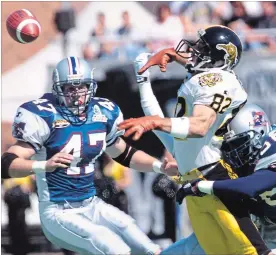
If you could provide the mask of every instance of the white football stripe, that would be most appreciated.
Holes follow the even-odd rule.
[[[27,19],[23,21],[22,21],[18,26],[16,30],[16,35],[18,40],[22,43],[28,43],[24,41],[21,36],[21,31],[25,25],[26,26],[28,24],[33,23],[37,25],[39,29],[39,35],[41,31],[41,27],[39,23],[37,23],[39,22],[33,19]]]
[[[23,9],[21,10],[27,13],[27,15],[28,15],[32,17],[34,17],[32,13],[28,10],[27,9]]]

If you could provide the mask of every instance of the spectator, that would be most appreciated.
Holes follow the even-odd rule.
[[[99,58],[97,59],[117,59],[119,58],[119,54],[118,49],[114,43],[110,41],[106,40],[108,41],[105,41],[101,42],[100,47],[100,49],[97,57]]]
[[[260,19],[258,17],[247,14],[246,9],[242,2],[231,2],[233,9],[233,15],[230,19],[225,21],[225,25],[226,25],[238,33],[243,43],[244,50],[251,50],[256,51],[263,50],[276,51],[276,44],[274,39],[267,34],[262,33],[258,33],[252,29],[254,28]]]
[[[232,17],[229,18],[224,20],[224,24],[228,27],[230,23],[237,21],[244,23],[251,28],[255,28],[258,21],[260,18],[260,16],[259,16],[253,12],[254,11],[249,9],[247,4],[247,8],[246,9],[244,3],[239,1],[234,1],[236,2],[231,2],[232,9],[233,13]],[[249,14],[248,12],[249,10]]]
[[[130,15],[128,11],[124,11],[123,13],[122,11],[122,25],[117,31],[117,35],[127,37],[122,39],[121,38],[120,43],[118,49],[116,49],[118,52],[120,61],[121,60],[128,60],[133,61],[141,52],[145,51],[144,43],[140,41],[141,39],[141,34],[143,37],[144,33],[132,25]]]
[[[175,16],[171,15],[170,7],[166,4],[162,4],[157,8],[156,17],[156,22],[150,26],[148,33],[148,34],[152,36],[154,46],[152,46],[154,50],[158,50],[160,48],[168,47],[172,47],[182,38],[184,34],[184,30],[181,22],[178,16]]]
[[[169,3],[170,9],[171,9],[171,13],[174,15],[180,15],[188,6],[191,2],[189,1],[183,1],[185,2],[177,1],[173,1]]]
[[[93,46],[93,44],[92,44],[88,42],[89,43],[84,44],[82,48],[82,52],[83,56],[84,59],[89,62],[90,61],[94,59],[95,58],[97,58],[97,54],[94,49]]]
[[[96,37],[100,37],[106,35],[110,33],[109,29],[107,29],[105,21],[105,14],[101,12],[97,14],[97,18],[96,25],[91,34],[91,36]]]
[[[260,2],[262,6],[263,10],[263,15],[259,21],[257,27],[260,28],[276,28],[276,10],[275,3],[273,2]]]
[[[211,25],[222,24],[222,19],[228,19],[231,17],[232,13],[230,4],[227,2],[191,2],[187,7],[182,13],[181,18],[186,33],[193,33],[197,32],[201,28],[206,28]]]
[[[130,35],[132,28],[131,22],[130,21],[130,17],[128,11],[124,11],[122,14],[122,19],[123,23],[121,27],[118,30],[118,34],[122,36],[123,35]]]

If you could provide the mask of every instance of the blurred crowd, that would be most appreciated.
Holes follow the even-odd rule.
[[[96,20],[96,25],[92,28],[89,39],[83,46],[83,55],[86,60],[105,59],[134,60],[137,55],[142,52],[154,52],[166,47],[175,47],[177,43],[180,39],[185,38],[192,40],[196,40],[196,33],[199,28],[205,28],[215,24],[219,24],[227,26],[234,30],[241,37],[243,45],[245,51],[276,51],[276,15],[276,2],[243,2],[239,1],[229,2],[205,2],[175,1],[168,4],[162,3],[156,7],[154,22],[150,24],[142,31],[135,26],[130,13],[127,11],[122,12],[121,17],[121,26],[114,30],[110,29],[106,24],[106,17],[104,13],[98,13]]]

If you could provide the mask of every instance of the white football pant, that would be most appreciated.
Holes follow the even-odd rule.
[[[40,202],[39,206],[41,223],[44,234],[52,243],[60,247],[82,254],[91,254],[95,255],[110,254],[114,255],[118,254],[122,255],[127,254],[154,254],[159,250],[159,246],[153,243],[135,224],[133,219],[123,212],[113,206],[106,203],[96,196],[80,202],[64,203]]]

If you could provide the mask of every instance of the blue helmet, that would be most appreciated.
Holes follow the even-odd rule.
[[[53,82],[52,91],[54,96],[56,97],[57,103],[62,111],[63,115],[69,117],[76,116],[80,116],[84,114],[91,99],[95,94],[97,89],[97,84],[93,77],[93,71],[89,65],[84,59],[73,56],[64,59],[59,62],[53,72],[52,80]],[[66,94],[65,92],[66,86],[77,88],[83,87],[84,84],[87,89],[84,94],[85,98],[84,102],[79,103],[76,98],[78,98],[71,93]],[[68,105],[68,98],[72,102]]]

